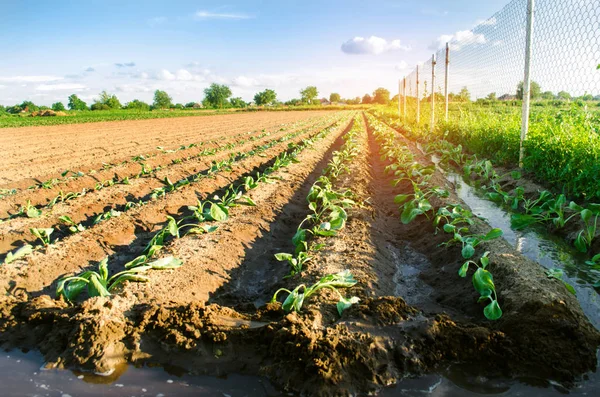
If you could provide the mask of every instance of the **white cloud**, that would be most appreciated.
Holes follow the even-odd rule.
[[[115,63],[114,65],[119,68],[128,67],[134,67],[136,64],[133,62],[129,62],[125,63]]]
[[[211,19],[224,19],[235,20],[250,19],[254,17],[246,14],[226,13],[216,13],[205,11],[199,11],[194,14],[195,18],[200,20]]]
[[[38,91],[52,91],[73,90],[81,90],[86,89],[86,86],[81,84],[70,84],[66,83],[64,84],[43,84],[36,87],[37,92]]]
[[[96,70],[92,67],[89,67],[85,69],[84,72],[93,72]]]
[[[0,89],[7,87],[4,85],[0,85]]]
[[[61,80],[63,79],[63,77],[55,76],[48,76],[43,75],[39,76],[20,76],[4,77],[0,77],[0,82],[13,82],[17,83],[28,82],[49,82]]]
[[[467,45],[478,44],[485,44],[487,41],[484,35],[479,33],[475,33],[469,30],[459,31],[452,35],[442,35],[437,38],[429,47],[429,49],[433,50],[437,50],[445,48],[447,41],[451,50],[457,51]]]
[[[408,69],[408,63],[404,61],[402,61],[395,65],[394,68],[395,70],[400,71],[404,71]]]
[[[386,39],[375,36],[370,36],[369,38],[365,38],[357,36],[342,44],[341,48],[344,53],[351,54],[365,54],[378,55],[389,51],[402,50],[407,51],[411,50],[410,46],[403,46],[400,40],[393,40],[388,42]]]
[[[199,74],[191,72],[185,69],[180,69],[173,73],[166,69],[163,69],[158,72],[152,75],[151,76],[144,72],[136,75],[134,77],[145,79],[150,78],[157,80],[172,81],[205,81],[207,74],[203,73]]]

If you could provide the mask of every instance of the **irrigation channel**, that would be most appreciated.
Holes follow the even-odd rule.
[[[494,394],[513,396],[594,395],[600,390],[600,378],[594,373],[600,341],[597,295],[581,272],[574,271],[581,260],[564,245],[536,230],[513,231],[504,210],[483,199],[477,190],[455,175],[444,173],[410,141],[369,114],[355,112],[325,114],[264,136],[258,127],[251,142],[242,136],[211,143],[225,149],[214,154],[215,162],[193,159],[179,163],[157,160],[165,168],[154,178],[144,176],[125,184],[112,185],[47,210],[41,218],[14,217],[3,226],[7,231],[32,225],[54,226],[58,215],[69,214],[86,227],[81,232],[60,234],[57,242],[0,267],[0,343],[11,350],[0,354],[0,381],[5,395],[262,396],[298,395],[475,396]],[[502,315],[484,310],[471,281],[472,267],[464,279],[457,274],[464,261],[459,245],[442,246],[451,236],[432,225],[431,212],[401,222],[399,205],[418,198],[416,187],[429,196],[417,208],[433,212],[459,203],[475,213],[468,233],[491,237],[476,247],[474,261],[489,250],[489,268],[494,278],[496,303],[502,307]],[[82,279],[98,269],[98,277],[137,267],[145,271],[110,290],[110,296],[94,296],[94,288],[75,296],[76,283],[55,298],[62,277],[80,273]],[[87,221],[98,210],[97,198],[108,208],[117,208],[123,214],[97,223]],[[571,295],[560,280],[547,278],[546,268],[564,268],[578,295]],[[167,175],[190,183],[171,183],[160,197],[150,197]],[[145,203],[126,210],[119,191]],[[20,241],[16,231],[10,243]]]

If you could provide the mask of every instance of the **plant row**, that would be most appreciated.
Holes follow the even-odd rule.
[[[102,260],[98,266],[98,271],[86,271],[78,275],[66,277],[59,280],[56,291],[57,297],[63,297],[70,302],[87,288],[88,297],[101,296],[109,296],[123,281],[146,282],[150,279],[143,274],[153,269],[173,269],[182,265],[182,261],[172,256],[153,260],[171,239],[178,239],[190,234],[210,233],[217,229],[217,224],[228,219],[231,208],[241,203],[253,206],[257,205],[246,193],[273,178],[273,173],[296,162],[298,154],[325,137],[338,126],[339,122],[334,125],[326,128],[309,138],[305,138],[298,144],[290,143],[287,150],[276,157],[272,165],[268,167],[262,172],[257,172],[246,177],[243,183],[235,185],[229,185],[221,196],[215,196],[210,199],[198,202],[194,205],[187,207],[191,214],[178,219],[167,215],[167,222],[165,226],[154,234],[140,255],[124,265],[124,269],[109,277],[107,259]]]
[[[163,198],[169,194],[178,190],[185,186],[202,181],[203,179],[213,177],[218,173],[224,170],[230,170],[233,165],[245,159],[255,156],[259,156],[267,150],[275,146],[295,138],[307,132],[310,128],[289,133],[279,138],[264,144],[256,146],[247,152],[232,154],[228,159],[220,161],[213,161],[209,169],[185,178],[173,183],[166,176],[165,181],[165,186],[155,189],[148,199],[141,199],[136,202],[128,202],[123,206],[119,206],[108,210],[103,213],[96,215],[88,226],[93,226],[103,221],[120,216],[123,212],[133,208],[141,207],[151,201]],[[38,238],[39,243],[38,247],[41,248],[49,245],[51,236],[55,229],[53,228],[31,228],[30,231],[34,237]],[[28,244],[7,255],[4,263],[9,263],[30,253],[33,251],[33,246]],[[70,233],[77,233],[86,229],[86,226],[75,222],[68,216],[64,216],[59,218],[61,222],[65,224]],[[332,128],[331,126],[326,129]]]
[[[348,189],[337,190],[334,185],[340,176],[349,172],[349,164],[359,153],[358,135],[364,132],[361,115],[355,117],[351,128],[343,137],[344,143],[340,150],[333,153],[330,161],[324,169],[323,173],[311,187],[307,199],[309,212],[299,225],[292,239],[294,250],[290,253],[279,253],[274,256],[279,262],[287,262],[290,267],[290,272],[287,278],[301,273],[305,264],[314,259],[315,253],[324,248],[325,243],[315,241],[314,237],[332,237],[337,235],[345,226],[348,216],[347,209],[356,205],[352,191]],[[360,300],[356,297],[346,298],[339,292],[337,288],[348,288],[355,285],[356,281],[348,269],[339,273],[326,275],[312,285],[308,286],[301,284],[290,290],[283,288],[276,291],[272,298],[272,302],[276,302],[279,293],[285,291],[288,295],[281,306],[285,312],[295,311],[299,313],[305,300],[321,289],[329,289],[335,292],[338,296],[337,310],[340,315],[347,308]]]
[[[403,184],[411,192],[397,195],[394,200],[399,206],[402,224],[409,224],[421,215],[432,221],[437,233],[440,228],[452,237],[442,244],[447,247],[457,245],[461,248],[461,255],[465,261],[458,271],[459,277],[466,277],[472,266],[475,270],[471,277],[473,286],[480,296],[478,302],[489,301],[483,311],[485,317],[491,320],[499,319],[502,315],[492,274],[488,269],[489,263],[489,251],[481,254],[479,260],[473,260],[481,243],[502,237],[502,229],[493,229],[484,235],[474,233],[470,230],[475,218],[471,212],[458,204],[439,205],[436,209],[432,203],[432,198],[436,198],[441,204],[449,195],[448,191],[431,183],[431,178],[435,171],[435,166],[425,166],[417,161],[412,151],[398,142],[395,131],[371,115],[367,115],[367,119],[374,136],[380,147],[380,154],[382,161],[390,162],[384,172],[394,175],[393,186]]]

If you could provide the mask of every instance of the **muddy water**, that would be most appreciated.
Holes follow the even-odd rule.
[[[484,193],[466,183],[461,175],[450,173],[446,177],[455,184],[458,196],[470,207],[474,214],[485,220],[494,228],[499,228],[503,230],[505,240],[526,257],[539,263],[546,268],[550,269],[557,268],[562,269],[564,273],[563,279],[574,287],[577,293],[577,297],[583,310],[591,322],[596,328],[600,329],[600,296],[593,286],[592,282],[593,278],[589,266],[585,264],[586,257],[579,253],[558,236],[554,236],[540,229],[530,228],[523,230],[515,230],[511,228],[510,214],[494,203],[482,197]]]
[[[49,370],[43,368],[44,361],[42,355],[36,352],[23,353],[17,350],[8,352],[0,351],[0,397],[25,396],[48,396],[52,397],[87,396],[115,397],[120,396],[154,397],[183,396],[217,396],[221,397],[252,396],[282,396],[265,378],[235,375],[220,378],[204,376],[191,376],[175,368],[137,368],[128,364],[119,368],[112,374],[105,376],[61,370]]]

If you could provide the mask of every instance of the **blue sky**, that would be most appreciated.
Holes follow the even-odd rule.
[[[250,100],[256,92],[269,88],[275,89],[281,101],[297,97],[300,89],[308,85],[316,85],[320,96],[328,97],[331,92],[338,92],[344,97],[362,96],[381,86],[396,91],[398,79],[432,53],[432,46],[441,36],[472,29],[477,21],[485,20],[507,4],[508,0],[455,0],[451,2],[438,0],[305,1],[160,1],[60,1],[48,2],[28,1],[26,7],[16,1],[0,0],[0,35],[3,55],[0,59],[0,104],[11,105],[27,99],[46,106],[58,100],[66,102],[66,97],[74,92],[90,103],[102,89],[115,93],[124,103],[135,98],[151,102],[154,89],[164,89],[178,102],[201,101],[203,89],[213,82],[229,84],[234,95]]]

